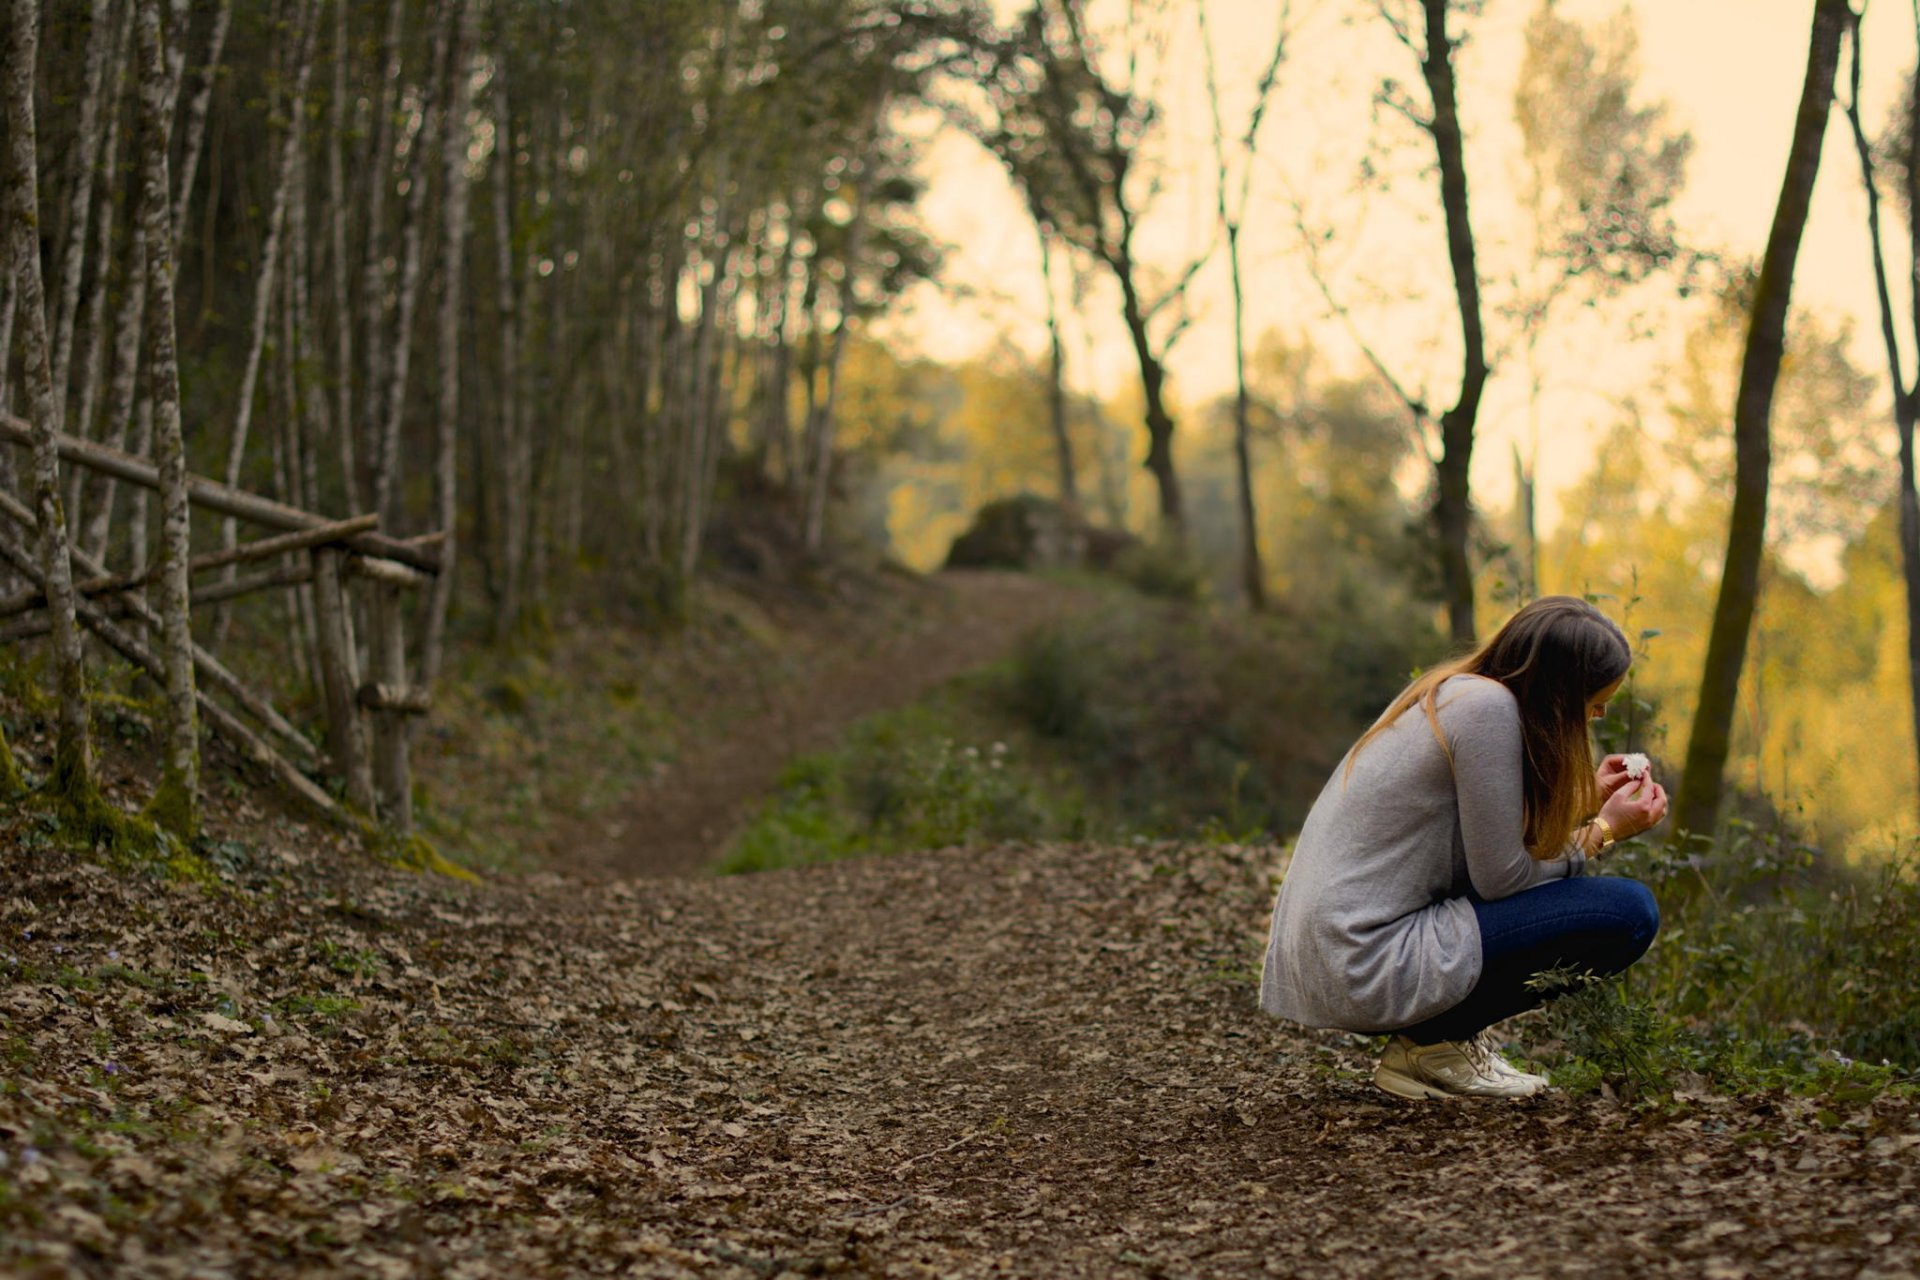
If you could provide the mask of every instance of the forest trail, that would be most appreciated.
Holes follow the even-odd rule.
[[[0,1211],[0,1272],[24,1275],[502,1277],[603,1274],[740,1279],[810,1275],[1112,1277],[1338,1276],[1912,1276],[1920,1272],[1920,1117],[1911,1098],[1688,1097],[1649,1112],[1557,1093],[1511,1104],[1413,1104],[1374,1091],[1361,1042],[1278,1025],[1254,1009],[1253,990],[1277,850],[1221,846],[1046,847],[924,853],[740,877],[583,883],[557,874],[481,887],[265,851],[249,874],[275,890],[242,897],[132,879],[46,854],[0,849],[0,928],[29,970],[3,994],[10,1055],[35,1064],[0,1101],[0,1133],[20,1194]]]
[[[903,616],[863,619],[804,681],[760,686],[750,713],[732,717],[714,738],[696,742],[670,767],[643,781],[627,799],[598,814],[568,824],[543,842],[555,870],[594,878],[696,874],[714,861],[793,757],[827,747],[855,721],[913,703],[947,680],[1010,655],[1019,641],[1039,625],[1090,608],[1098,597],[1094,591],[1011,571],[948,571],[924,581],[922,607]]]

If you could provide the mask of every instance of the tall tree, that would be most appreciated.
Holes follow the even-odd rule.
[[[1233,299],[1233,341],[1235,362],[1234,439],[1237,498],[1240,513],[1242,589],[1249,607],[1258,612],[1266,607],[1265,573],[1260,551],[1253,481],[1251,399],[1248,380],[1245,323],[1245,289],[1240,252],[1240,237],[1247,207],[1261,124],[1285,54],[1291,23],[1291,0],[1281,6],[1280,29],[1272,55],[1258,83],[1247,126],[1238,139],[1240,169],[1237,190],[1231,180],[1215,53],[1207,16],[1208,5],[1203,0],[1197,7],[1211,116],[1215,166],[1216,219],[1225,234],[1228,267]]]
[[[1443,588],[1452,639],[1464,645],[1475,636],[1474,588],[1469,550],[1472,518],[1470,467],[1480,404],[1489,373],[1474,235],[1470,216],[1463,133],[1453,58],[1458,42],[1448,29],[1451,10],[1474,11],[1478,4],[1446,0],[1419,0],[1425,39],[1416,39],[1411,24],[1381,0],[1380,11],[1401,43],[1417,55],[1428,91],[1429,111],[1406,113],[1430,135],[1435,149],[1447,245],[1461,335],[1461,370],[1457,398],[1439,417],[1441,452],[1435,461],[1436,485],[1435,519],[1439,541]]]
[[[1915,427],[1920,418],[1920,385],[1906,377],[1881,239],[1879,189],[1875,152],[1862,121],[1860,95],[1862,60],[1860,15],[1850,18],[1851,41],[1850,88],[1846,109],[1861,166],[1867,201],[1867,219],[1881,330],[1887,359],[1897,446],[1898,471],[1895,501],[1898,517],[1897,532],[1906,603],[1908,689],[1915,748],[1920,752],[1920,491],[1916,491]],[[1892,133],[1896,143],[1893,170],[1908,223],[1909,281],[1920,281],[1920,71],[1909,77],[1901,117]],[[1920,288],[1914,288],[1909,334],[1920,349]],[[1916,11],[1916,28],[1920,30],[1920,10]]]
[[[1140,256],[1137,234],[1153,187],[1140,179],[1142,150],[1158,119],[1158,105],[1131,81],[1107,76],[1088,20],[1086,0],[1036,0],[1012,33],[999,40],[987,81],[994,119],[973,121],[972,129],[1007,167],[1035,215],[1104,267],[1121,294],[1121,316],[1140,372],[1148,443],[1145,465],[1156,481],[1163,531],[1172,538],[1184,539],[1185,509],[1173,447],[1176,424],[1168,401],[1168,357],[1192,321],[1185,308],[1188,288],[1206,261],[1205,253],[1195,257],[1158,290],[1147,287],[1148,268]],[[1137,72],[1138,58],[1125,59]]]
[[[449,100],[443,138],[441,298],[438,319],[438,387],[433,480],[435,492],[433,528],[444,537],[440,545],[441,570],[430,589],[422,640],[420,682],[429,689],[437,680],[442,664],[447,617],[451,604],[458,545],[457,449],[460,442],[461,328],[466,303],[464,270],[469,219],[469,187],[467,179],[467,123],[474,14],[472,0],[451,0],[457,10],[453,23]]]
[[[162,623],[161,654],[166,676],[167,735],[161,783],[150,807],[156,819],[184,840],[196,835],[199,825],[198,719],[189,598],[190,525],[175,330],[169,158],[172,113],[168,100],[168,71],[163,51],[160,0],[140,0],[137,18],[140,121],[140,221],[145,243],[147,317],[145,330],[151,401],[153,406],[155,458],[161,489],[162,567],[159,596]]]
[[[1705,835],[1713,831],[1720,807],[1737,694],[1757,600],[1764,547],[1770,462],[1770,417],[1783,352],[1794,271],[1818,171],[1842,39],[1851,13],[1845,0],[1816,0],[1807,65],[1781,192],[1754,289],[1751,316],[1734,409],[1735,485],[1723,569],[1674,820],[1675,833]]]
[[[24,385],[32,433],[32,494],[39,537],[38,558],[51,620],[58,704],[58,736],[50,788],[53,794],[78,805],[93,799],[92,750],[82,645],[77,625],[67,525],[61,493],[56,438],[63,428],[51,370],[51,345],[39,249],[38,157],[34,97],[39,26],[38,0],[11,0],[2,93],[7,132],[4,214],[11,270],[14,277]]]

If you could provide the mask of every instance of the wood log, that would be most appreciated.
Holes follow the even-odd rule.
[[[405,713],[382,709],[373,713],[373,774],[379,818],[390,832],[403,839],[412,833],[412,813],[408,727]],[[399,587],[377,582],[372,590],[370,650],[374,682],[399,688],[407,683],[404,637],[404,610]]]
[[[311,556],[316,612],[316,647],[327,714],[327,747],[331,770],[344,780],[349,801],[367,813],[375,812],[374,794],[362,719],[354,697],[359,681],[351,615],[342,579],[344,553],[335,547],[314,547]]]
[[[196,690],[196,702],[207,724],[248,758],[266,766],[283,785],[325,817],[344,824],[350,819],[337,802],[268,743],[208,696],[204,690]],[[80,623],[156,681],[165,681],[165,667],[159,656],[126,629],[112,621],[95,602],[76,599],[76,614]],[[32,580],[41,572],[21,543],[11,535],[0,531],[0,555]]]
[[[318,753],[312,743],[266,701],[246,686],[221,662],[201,646],[195,644],[192,651],[197,672],[215,687],[219,688],[309,764],[318,763]],[[162,624],[158,613],[138,595],[122,595],[115,602],[127,615],[135,617],[157,632]],[[11,496],[0,491],[0,511],[28,531],[35,528],[32,513]],[[84,572],[97,573],[104,566],[76,546],[73,550],[74,563]],[[47,622],[44,617],[25,621],[41,624],[43,632]],[[108,612],[88,602],[104,619]]]
[[[311,579],[311,568],[304,564],[294,564],[226,582],[217,582],[191,591],[190,602],[195,606],[218,603],[262,591],[305,584]],[[25,639],[46,635],[51,628],[50,619],[40,614],[0,628],[0,641]],[[147,621],[142,605],[129,602],[140,598],[126,596],[122,587],[120,599],[108,600],[100,605],[107,616],[118,618],[132,617]]]
[[[369,710],[394,712],[417,715],[430,713],[432,706],[432,693],[429,688],[407,685],[395,685],[378,682],[370,682],[360,685],[354,699],[358,705]]]
[[[345,566],[347,573],[389,586],[410,589],[418,588],[432,581],[431,577],[390,559],[360,555],[348,556]]]
[[[189,571],[195,573],[232,564],[245,563],[330,542],[377,527],[377,517],[369,514],[267,539],[254,541],[229,551],[217,551],[194,557],[189,563]],[[92,598],[140,588],[157,579],[164,569],[158,562],[126,574],[93,576],[76,584],[76,590]],[[34,590],[0,600],[0,618],[12,617],[45,606],[44,595]],[[194,602],[231,598],[245,591],[218,595],[194,594]],[[262,584],[269,585],[308,581],[303,576]]]
[[[326,518],[196,475],[188,475],[189,498],[197,506],[284,531],[305,531],[330,522]],[[141,457],[59,432],[54,439],[60,459],[154,491],[159,487],[155,468]],[[342,540],[349,548],[367,555],[399,561],[430,575],[439,573],[440,559],[429,546],[417,546],[375,532],[354,534]],[[31,446],[31,426],[10,414],[0,413],[0,442]]]

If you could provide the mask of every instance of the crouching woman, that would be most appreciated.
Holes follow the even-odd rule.
[[[1666,816],[1667,796],[1638,759],[1609,755],[1596,772],[1587,730],[1625,678],[1632,652],[1621,630],[1588,602],[1549,596],[1524,607],[1474,653],[1424,673],[1402,692],[1354,746],[1319,796],[1303,826],[1274,910],[1260,993],[1266,1012],[1307,1025],[1392,1035],[1373,1079],[1386,1091],[1409,1098],[1526,1096],[1546,1087],[1546,1079],[1511,1067],[1493,1048],[1486,1029],[1550,997],[1528,981],[1544,971],[1569,968],[1605,976],[1622,972],[1648,949],[1659,923],[1650,890],[1630,879],[1582,874],[1616,842],[1652,827]]]

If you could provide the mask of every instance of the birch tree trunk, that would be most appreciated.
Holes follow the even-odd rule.
[[[145,331],[155,438],[155,461],[161,488],[163,569],[158,592],[162,624],[161,655],[165,670],[167,729],[162,781],[148,808],[153,818],[182,839],[191,839],[198,831],[198,725],[189,597],[190,524],[176,354],[169,168],[170,112],[167,102],[167,69],[162,49],[159,0],[140,0],[138,17],[141,184],[140,221],[147,244],[146,267],[149,310]]]
[[[96,410],[100,405],[100,383],[105,376],[109,329],[113,328],[108,313],[113,260],[113,222],[115,218],[115,192],[119,192],[119,141],[121,137],[121,104],[127,95],[127,61],[131,58],[132,34],[116,24],[110,58],[112,70],[106,97],[106,135],[100,147],[100,224],[94,235],[94,283],[80,312],[86,319],[86,349],[80,362],[81,401],[78,412],[63,416],[70,434],[92,438]],[[84,514],[100,496],[103,490],[88,478],[84,487],[86,508],[77,503],[67,514],[77,528],[84,528]],[[123,274],[123,291],[132,281]]]
[[[450,12],[443,10],[435,25],[431,77],[422,110],[422,126],[414,138],[409,158],[407,199],[403,211],[401,272],[385,404],[378,420],[378,435],[370,444],[372,509],[381,516],[384,525],[392,528],[398,516],[392,501],[399,435],[404,412],[413,341],[413,331],[420,284],[428,177],[428,157],[435,134],[442,125]]]
[[[467,179],[467,117],[470,98],[469,58],[472,45],[473,7],[469,0],[450,0],[456,9],[447,95],[448,107],[442,135],[443,169],[442,286],[439,314],[439,377],[435,461],[435,531],[444,535],[440,546],[441,568],[429,589],[426,618],[421,639],[419,684],[431,690],[442,668],[446,623],[451,604],[458,550],[457,464],[460,404],[460,323],[465,302],[464,271],[469,219],[469,185]]]
[[[329,193],[329,276],[333,305],[335,384],[333,428],[347,505],[352,509],[357,469],[354,435],[353,307],[348,274],[348,211],[351,200],[345,175],[344,150],[350,49],[347,0],[334,0],[334,61],[327,154]]]
[[[279,154],[266,235],[257,277],[248,351],[242,371],[234,424],[226,455],[223,478],[228,486],[237,488],[250,434],[254,405],[285,232],[290,195],[304,156],[304,117],[317,25],[317,0],[302,0],[297,21],[295,81],[287,106],[289,125]],[[237,544],[237,521],[229,515],[222,520],[222,545],[229,549]]]
[[[71,167],[67,223],[57,278],[60,290],[54,323],[51,372],[59,421],[67,421],[71,354],[82,289],[87,235],[94,199],[94,175],[100,151],[102,90],[112,37],[111,0],[92,0],[83,76],[84,82]],[[103,261],[96,270],[103,273],[107,264]]]
[[[33,506],[40,533],[39,559],[45,578],[58,697],[58,733],[50,793],[79,807],[94,799],[89,715],[64,508],[61,498],[55,438],[61,429],[58,400],[52,384],[50,341],[38,247],[39,204],[34,94],[38,32],[38,0],[10,0],[11,23],[2,76],[7,132],[4,219],[16,288],[24,389],[33,433]]]
[[[369,175],[362,294],[362,332],[367,340],[363,388],[364,408],[357,417],[362,435],[358,450],[359,468],[349,478],[350,509],[353,513],[374,509],[373,479],[386,376],[387,345],[381,338],[385,327],[387,283],[390,275],[386,255],[385,207],[394,159],[395,114],[393,100],[402,70],[402,35],[406,0],[392,0],[384,42],[380,85],[375,108],[376,130],[366,169]]]
[[[495,603],[494,631],[497,637],[507,635],[519,624],[527,551],[529,464],[520,411],[520,318],[516,291],[512,177],[515,158],[509,93],[507,53],[500,49],[493,82],[496,139],[491,188],[495,237],[501,370],[497,400],[499,449],[497,472],[500,520],[500,590]]]
[[[1818,171],[1837,69],[1839,45],[1851,15],[1845,0],[1816,0],[1805,78],[1782,188],[1753,297],[1752,312],[1734,410],[1735,481],[1727,548],[1674,821],[1675,835],[1711,835],[1719,814],[1739,683],[1758,597],[1769,483],[1771,406],[1783,356],[1794,271]]]
[[[171,217],[172,238],[171,257],[177,263],[204,141],[211,98],[231,21],[233,0],[223,0],[216,14],[210,38],[207,59],[193,97],[189,105],[184,137],[183,155]],[[176,56],[183,58],[185,30],[181,24],[176,41]],[[170,92],[168,110],[170,120],[174,109]]]

